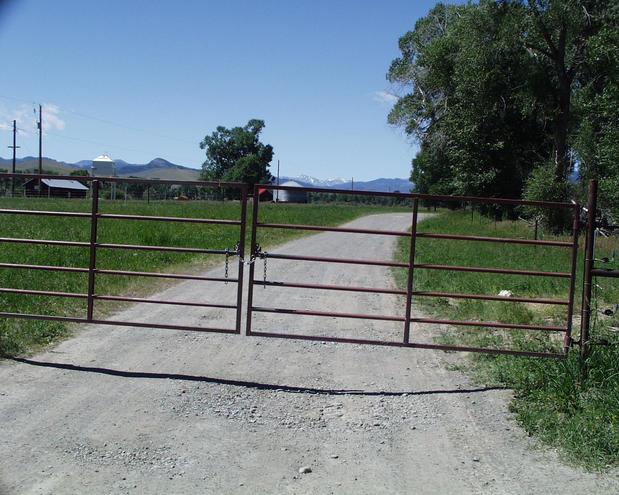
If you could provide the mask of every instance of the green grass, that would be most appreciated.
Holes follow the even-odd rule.
[[[472,355],[467,367],[481,384],[509,386],[516,393],[510,407],[524,428],[547,445],[558,448],[568,461],[594,470],[619,466],[619,322],[617,315],[610,318],[598,315],[592,335],[595,343],[587,364],[588,374],[583,375],[576,347],[566,359],[558,360],[486,355]],[[417,262],[424,263],[530,269],[549,271],[569,271],[569,250],[563,248],[473,242],[418,239]],[[496,295],[502,289],[511,290],[515,296],[526,296],[565,299],[568,293],[568,280],[529,277],[416,270],[414,287],[419,290],[462,292]],[[416,298],[415,304],[427,313],[451,319],[498,321],[518,323],[566,324],[565,308],[532,304]],[[479,327],[467,328],[461,327],[436,334],[439,342],[495,348],[508,348],[520,350],[555,351],[561,348],[561,340],[534,332],[495,331]],[[507,221],[495,223],[476,215],[472,222],[469,212],[447,212],[421,223],[419,231],[475,235],[532,238],[532,231],[522,222]],[[619,283],[598,279],[596,283],[604,288],[596,294],[600,310],[619,302]],[[597,257],[608,255],[619,244],[615,238],[599,241]],[[399,243],[398,259],[407,260],[409,247],[406,238]],[[577,283],[575,315],[579,310],[581,279]],[[405,283],[405,273],[398,272],[395,277],[402,287]],[[582,272],[582,243],[577,272]]]
[[[221,249],[233,248],[239,239],[239,226],[230,226],[143,221],[99,219],[98,242]],[[222,262],[224,257],[170,252],[100,249],[97,254],[97,267],[101,269],[115,269],[135,271],[192,271],[201,270],[215,262]],[[43,217],[5,214],[0,217],[0,237],[31,238],[82,241],[90,241],[90,218]],[[100,203],[100,212],[142,215],[239,219],[239,202],[182,202],[104,201]],[[297,223],[323,225],[341,224],[368,213],[394,210],[382,207],[346,205],[289,205],[264,203],[260,207],[260,220],[277,223]],[[0,319],[0,355],[13,355],[32,352],[69,335],[69,327],[61,322],[8,319]],[[88,267],[89,250],[85,248],[0,243],[0,262],[80,267]],[[83,293],[87,292],[87,274],[13,269],[0,269],[0,287]],[[0,300],[1,311],[84,317],[86,313],[86,300],[55,297],[29,296],[1,293]],[[151,279],[99,275],[96,284],[96,293],[109,295],[153,293],[162,285]],[[1,198],[0,208],[89,212],[91,202],[84,200]],[[302,231],[261,229],[258,241],[265,248],[307,233]],[[118,304],[98,302],[96,307],[99,317],[119,308]],[[251,217],[251,204],[247,214]]]

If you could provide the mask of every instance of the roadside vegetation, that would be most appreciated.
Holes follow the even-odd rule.
[[[413,160],[412,179],[420,193],[507,197],[546,200],[567,200],[585,196],[589,179],[597,178],[600,183],[600,206],[619,216],[618,120],[619,114],[619,9],[616,2],[593,2],[581,0],[523,0],[497,1],[484,0],[457,5],[438,3],[399,39],[400,56],[391,63],[387,75],[397,99],[388,116],[389,122],[400,127],[419,143],[419,151]],[[543,220],[553,229],[560,230],[564,225],[561,217],[551,216]]]
[[[572,349],[568,358],[559,360],[475,354],[463,365],[481,384],[511,387],[515,395],[510,407],[526,431],[542,440],[547,445],[558,448],[569,461],[593,469],[602,469],[619,465],[619,314],[614,306],[619,300],[619,284],[610,280],[597,279],[596,299],[598,306],[592,331],[593,343],[585,374],[578,356],[578,346]],[[427,239],[418,239],[416,261],[421,263],[529,269],[549,271],[569,271],[569,249],[558,247],[515,245]],[[502,290],[510,290],[514,296],[567,299],[569,287],[566,279],[420,270],[415,271],[415,289],[496,295]],[[529,324],[564,325],[566,321],[565,306],[449,299],[443,298],[415,298],[414,305],[423,312],[450,319],[497,321]],[[439,342],[482,347],[542,351],[559,351],[563,345],[560,339],[535,331],[494,330],[481,327],[461,327],[436,332],[433,337]],[[419,224],[419,231],[489,236],[533,238],[532,229],[522,221],[494,221],[475,213],[450,210]],[[598,241],[598,257],[609,256],[619,245],[619,240],[610,238]],[[401,260],[407,260],[409,249],[408,239],[402,238],[396,255]],[[396,272],[397,284],[405,287],[406,277],[404,269]],[[579,314],[581,280],[577,284],[575,315]],[[578,272],[582,273],[582,242],[581,238]],[[579,320],[578,316],[574,320],[574,333],[577,340]],[[545,239],[568,239],[546,234]],[[609,308],[613,315],[602,314]],[[414,338],[414,325],[410,335]]]
[[[233,249],[239,238],[239,227],[166,222],[100,219],[98,242],[222,249]],[[224,256],[101,248],[97,253],[97,268],[135,271],[158,271],[195,273],[224,260]],[[162,201],[113,201],[101,200],[100,208],[101,213],[137,214],[141,215],[238,219],[241,207],[237,201],[190,201],[184,202]],[[297,223],[323,225],[337,225],[369,213],[387,210],[371,205],[330,204],[264,204],[260,205],[260,220],[278,223]],[[0,224],[0,237],[51,239],[89,242],[91,221],[87,218],[41,217],[26,215],[3,214]],[[15,319],[0,319],[0,355],[13,355],[32,352],[69,335],[69,327],[62,322]],[[78,267],[88,268],[89,248],[16,244],[2,242],[0,246],[0,262]],[[87,293],[87,274],[1,268],[0,273],[0,287],[80,293]],[[1,311],[83,317],[86,313],[86,301],[82,299],[0,293]],[[163,284],[152,279],[98,275],[96,285],[97,294],[117,295],[121,294],[142,295],[156,292]],[[89,212],[90,200],[76,200],[0,198],[0,208]],[[304,235],[304,231],[261,229],[259,242],[264,248]],[[97,301],[98,317],[119,309],[117,305]],[[234,273],[237,258],[231,258],[231,273]],[[251,204],[248,208],[248,226],[251,225]],[[248,227],[246,250],[248,254],[250,229]]]

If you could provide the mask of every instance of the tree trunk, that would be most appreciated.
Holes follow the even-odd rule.
[[[570,164],[568,150],[568,138],[571,104],[571,82],[569,78],[566,74],[559,74],[559,88],[558,103],[559,107],[555,122],[554,137],[554,148],[555,176],[558,181],[567,180]]]

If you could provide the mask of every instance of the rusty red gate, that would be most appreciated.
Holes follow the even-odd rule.
[[[518,355],[541,357],[562,357],[567,353],[572,342],[571,336],[576,274],[580,207],[575,203],[543,202],[510,199],[448,196],[308,188],[272,185],[261,185],[254,188],[251,242],[251,260],[293,260],[299,262],[345,264],[388,267],[408,270],[406,289],[399,289],[337,285],[310,284],[303,281],[280,281],[266,279],[266,269],[263,280],[255,280],[255,262],[250,265],[246,333],[253,336],[360,344]],[[572,235],[570,241],[490,237],[419,232],[417,228],[420,201],[520,206],[570,210],[573,217]],[[287,191],[294,193],[321,193],[350,196],[368,196],[411,201],[409,232],[309,225],[260,222],[260,190]],[[562,272],[417,263],[416,258],[416,241],[421,238],[478,242],[543,246],[570,250],[570,271]],[[259,232],[264,229],[289,229],[309,231],[404,237],[410,238],[410,251],[407,263],[388,260],[306,256],[295,253],[269,253],[262,250],[258,242]],[[454,293],[414,290],[414,278],[416,270],[436,270],[458,272],[488,273],[565,279],[568,284],[568,298],[564,300],[524,297],[505,297],[497,295]],[[491,321],[469,321],[441,319],[412,316],[413,299],[420,297],[498,301],[509,303],[533,303],[565,307],[566,326],[520,324]],[[402,313],[387,315],[346,313],[253,305],[255,284],[265,287],[282,287],[294,289],[337,291],[378,294],[389,294],[405,297]],[[563,353],[545,352],[534,352],[421,342],[412,338],[411,323],[548,332],[563,334]],[[254,313],[274,313],[303,316],[389,321],[402,323],[401,340],[390,340],[304,334],[276,331],[255,330],[252,325]]]
[[[0,269],[37,270],[85,274],[88,280],[86,293],[73,293],[25,288],[0,288],[0,293],[80,299],[87,301],[85,316],[60,316],[0,311],[0,317],[178,330],[241,334],[244,265],[249,264],[246,324],[246,335],[254,336],[387,346],[508,354],[542,357],[560,357],[565,355],[573,342],[571,337],[577,263],[580,205],[573,203],[544,202],[494,198],[464,197],[292,187],[273,185],[256,185],[253,193],[250,257],[245,256],[248,191],[247,184],[217,182],[78,177],[91,184],[90,212],[11,209],[0,208],[0,215],[35,215],[43,218],[51,216],[82,218],[90,221],[90,238],[88,242],[2,237],[0,243],[11,243],[82,248],[89,252],[89,267],[40,265],[19,263],[0,263]],[[521,206],[567,210],[574,216],[571,240],[551,240],[491,237],[424,232],[418,230],[418,215],[421,202]],[[410,206],[410,231],[397,231],[311,225],[260,222],[260,190],[370,197],[407,202]],[[234,190],[240,205],[238,219],[199,218],[101,213],[99,209],[100,186],[101,182],[151,185],[176,184],[205,188]],[[564,272],[419,263],[416,257],[416,242],[423,237],[447,242],[455,240],[479,243],[494,243],[552,247],[569,251],[570,269]],[[329,232],[408,238],[411,244],[406,263],[388,259],[353,259],[323,256],[306,256],[295,253],[269,253],[260,249],[258,236],[265,229],[289,229],[313,232]],[[227,249],[104,243],[98,241],[99,219],[158,222],[182,222],[203,225],[215,224],[238,229],[238,241],[235,246]],[[568,299],[553,299],[417,290],[415,286],[415,273],[419,270],[486,273],[562,279],[568,284]],[[414,315],[412,309],[417,298],[441,298],[540,304],[565,307],[565,325],[538,325],[491,321],[466,321],[430,318]],[[256,263],[260,260],[292,260],[296,262],[375,266],[406,270],[406,288],[387,288],[313,284],[303,280],[284,282],[265,278],[256,281]],[[392,295],[405,298],[400,314],[356,314],[253,305],[256,283],[264,287],[283,287],[292,290],[327,291]],[[132,250],[208,254],[238,258],[238,274],[236,278],[207,276],[200,274],[145,272],[98,268],[97,253],[102,250]],[[206,302],[176,301],[96,293],[96,279],[100,276],[145,277],[237,284],[235,301],[224,304]],[[510,349],[486,348],[418,341],[412,324],[446,325],[460,327],[546,332],[562,336],[563,352],[532,352]],[[253,318],[256,313],[274,313],[303,316],[387,321],[401,324],[401,337],[395,340],[292,333],[286,329],[279,331],[255,329]],[[234,310],[234,328],[177,325],[172,322],[151,323],[94,318],[94,308],[97,301],[158,304]],[[74,176],[50,176],[30,174],[1,174],[6,179],[55,179],[76,180]]]
[[[0,317],[9,318],[55,321],[71,323],[94,323],[104,325],[167,329],[175,330],[237,334],[241,333],[243,282],[244,265],[243,261],[246,227],[247,185],[240,183],[142,179],[136,178],[65,176],[29,174],[1,174],[12,181],[25,179],[42,180],[49,179],[88,182],[91,186],[91,197],[90,212],[34,210],[28,209],[0,209],[0,215],[31,215],[41,217],[64,217],[90,220],[90,238],[89,242],[66,241],[51,239],[28,239],[9,237],[0,237],[0,243],[8,243],[81,248],[89,251],[89,267],[36,265],[19,263],[0,263],[0,269],[41,270],[52,273],[65,272],[84,274],[88,278],[87,292],[81,293],[37,290],[33,289],[0,288],[0,293],[80,299],[87,302],[86,314],[82,317],[33,314],[0,311]],[[103,182],[115,184],[139,184],[149,187],[165,185],[183,185],[208,189],[237,191],[240,203],[240,216],[235,220],[208,218],[132,215],[99,212],[100,186]],[[219,225],[238,229],[238,241],[235,246],[228,249],[213,249],[208,247],[166,246],[103,243],[98,241],[99,223],[101,219],[120,221],[135,221],[183,223],[195,224],[197,228],[204,225]],[[238,257],[238,277],[219,277],[182,273],[147,272],[97,268],[97,252],[102,250],[125,250],[218,255],[226,258],[226,264],[229,257]],[[232,283],[237,285],[236,300],[223,304],[189,301],[177,301],[123,296],[96,293],[96,281],[99,276],[142,277],[162,279],[187,280],[220,283]],[[179,325],[170,322],[150,323],[112,319],[98,319],[94,317],[94,308],[97,301],[108,301],[225,309],[235,311],[235,328],[225,328]]]

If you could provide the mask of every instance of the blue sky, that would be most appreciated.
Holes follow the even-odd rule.
[[[385,74],[392,59],[398,55],[397,40],[436,2],[388,0],[226,1],[125,1],[15,0],[0,10],[0,44],[3,72],[0,85],[0,156],[9,157],[11,119],[17,118],[20,129],[18,156],[38,155],[33,105],[44,104],[44,155],[66,161],[88,160],[104,152],[133,163],[144,163],[158,156],[182,165],[199,167],[205,158],[197,143],[219,125],[229,126],[243,125],[253,117],[267,122],[262,141],[274,145],[275,159],[281,160],[282,175],[308,174],[319,177],[355,177],[356,181],[380,177],[408,177],[416,147],[400,130],[388,126],[386,119],[390,104]]]

